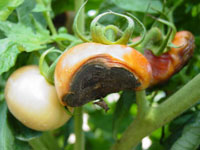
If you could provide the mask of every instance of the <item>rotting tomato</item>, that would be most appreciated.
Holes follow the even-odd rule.
[[[96,43],[88,43],[80,44],[74,47],[63,53],[58,62],[56,66],[55,73],[55,86],[60,99],[63,105],[75,107],[80,106],[92,100],[98,99],[103,97],[110,93],[117,92],[128,89],[135,90],[139,90],[147,88],[149,86],[152,76],[151,68],[150,64],[146,58],[139,52],[132,48],[124,45],[107,45]]]
[[[45,79],[40,73],[38,66],[26,66],[18,69],[10,76],[6,84],[5,91],[5,96],[8,107],[11,113],[21,122],[26,126],[35,130],[42,131],[51,130],[59,127],[63,125],[70,117],[65,111],[63,106],[59,102],[55,88],[55,87],[48,83]]]
[[[172,48],[167,52],[163,54],[160,56],[156,56],[149,50],[145,50],[144,53],[145,56],[148,60],[151,65],[152,70],[152,74],[153,78],[152,77],[151,85],[156,85],[154,84],[160,83],[167,80],[174,74],[180,70],[188,61],[191,57],[193,53],[194,49],[194,36],[188,31],[179,31],[181,32],[177,32],[172,42],[175,45],[180,47],[176,48]]]

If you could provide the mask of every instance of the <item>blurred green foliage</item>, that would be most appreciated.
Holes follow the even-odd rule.
[[[36,5],[34,0],[16,1],[12,4],[10,0],[8,4],[0,2],[0,14],[3,14],[1,20],[4,20],[8,18],[7,22],[0,22],[0,54],[6,51],[5,55],[0,55],[0,60],[9,59],[9,63],[0,64],[2,74],[0,77],[0,137],[4,137],[3,143],[0,139],[0,147],[4,146],[3,150],[27,150],[32,149],[27,141],[33,138],[40,136],[40,132],[33,131],[25,127],[16,120],[8,111],[4,99],[4,88],[6,80],[11,73],[17,68],[24,65],[38,63],[38,53],[40,53],[47,47],[46,43],[52,40],[49,32],[46,28],[47,24],[42,14],[43,8]],[[133,121],[136,114],[136,109],[135,96],[134,92],[128,91],[120,92],[120,99],[116,102],[109,102],[105,97],[105,99],[111,109],[106,113],[101,109],[99,109],[91,103],[84,106],[84,111],[89,115],[88,123],[90,130],[85,132],[86,150],[109,150],[114,141],[118,139],[129,124]],[[183,30],[190,30],[195,36],[195,50],[194,55],[186,66],[178,73],[166,82],[149,89],[147,91],[149,101],[153,104],[159,103],[163,101],[168,97],[179,89],[200,72],[200,1],[182,0],[175,1],[173,0],[166,0],[166,9],[169,10],[173,8],[173,20],[178,31]],[[139,18],[145,25],[149,29],[154,21],[152,18],[147,16],[148,13],[158,16],[160,15],[153,9],[161,10],[163,5],[163,1],[146,0],[139,0],[135,1],[129,0],[89,0],[86,6],[86,24],[87,32],[89,32],[89,24],[95,15],[89,15],[89,11],[93,10],[96,14],[110,10],[121,13],[130,12]],[[200,108],[200,104],[196,104],[195,106],[164,127],[159,129],[152,133],[149,137],[152,143],[149,150],[169,150],[186,132],[187,128],[192,126],[195,122],[199,120]],[[52,134],[62,150],[73,150],[73,145],[68,142],[69,137],[73,132],[73,117],[66,125],[52,132]],[[51,14],[55,19],[64,13],[64,17],[60,19],[66,19],[64,23],[68,23],[70,21],[68,12],[74,10],[74,0],[52,0],[52,7],[53,13]],[[102,18],[100,23],[105,24],[115,24],[123,29],[126,24],[119,18],[115,16],[111,16]],[[155,101],[155,97],[161,92],[165,93],[165,96]],[[74,39],[74,37],[60,35],[54,38]],[[49,62],[53,61],[58,56],[49,56]],[[13,34],[20,34],[19,39],[13,39]],[[136,26],[134,34],[138,35],[139,31]],[[16,50],[19,45],[23,53]],[[59,24],[59,27],[68,26],[65,24]],[[69,41],[65,41],[65,46],[69,45]],[[137,148],[141,150],[141,143]],[[29,39],[36,39],[34,42]],[[15,147],[11,147],[14,143]],[[11,28],[7,29],[8,25]],[[11,7],[13,9],[7,9]]]

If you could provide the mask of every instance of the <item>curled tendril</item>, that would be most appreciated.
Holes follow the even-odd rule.
[[[91,42],[89,39],[78,30],[78,20],[81,13],[81,11],[85,5],[86,5],[87,1],[85,1],[78,11],[74,19],[73,28],[74,31],[77,36],[84,42]]]
[[[130,13],[126,13],[133,18],[135,22],[136,21],[138,24],[138,25],[142,27],[143,31],[141,35],[141,36],[140,40],[137,41],[130,44],[128,44],[128,46],[133,47],[135,47],[141,43],[142,43],[145,37],[146,33],[146,29],[144,25],[141,21],[131,14]]]
[[[115,44],[127,44],[129,40],[132,35],[134,28],[134,24],[133,20],[129,17],[125,15],[113,12],[109,11],[111,12],[106,12],[99,15],[95,18],[94,19],[91,24],[90,28],[91,32],[92,40],[95,42],[106,44],[110,44],[108,45]],[[128,22],[128,25],[124,32],[122,34],[121,38],[115,41],[114,42],[108,39],[105,35],[105,33],[108,29],[113,30],[113,32],[115,35],[120,32],[119,28],[113,25],[111,25],[104,27],[98,24],[99,19],[104,16],[106,15],[110,15],[110,14],[118,16],[125,18]]]
[[[130,38],[131,38],[134,28],[134,22],[135,21],[141,26],[143,30],[142,37],[139,41],[129,44],[129,46],[134,47],[141,43],[144,39],[146,32],[146,30],[143,24],[134,16],[130,14],[129,14],[131,17],[121,14],[114,12],[110,11],[101,14],[94,18],[90,26],[92,41],[95,42],[112,45],[113,44],[121,44],[125,45],[128,44]],[[110,15],[110,14],[122,17],[126,19],[128,23],[128,25],[126,29],[122,32],[119,28],[113,25],[109,25],[105,27],[98,24],[99,19],[104,16],[106,15]],[[88,2],[86,1],[80,8],[78,11],[76,16],[74,20],[73,29],[76,35],[84,42],[91,42],[91,40],[80,32],[78,29],[78,19],[80,15],[81,11],[86,4]],[[109,34],[108,33],[106,37],[106,33],[108,30],[112,31],[113,32]],[[121,35],[121,37],[117,40],[114,39],[119,35]],[[132,17],[135,20],[133,22]],[[112,40],[109,38],[107,37],[111,37],[112,39]]]
[[[59,57],[49,66],[45,60],[45,57],[50,53],[60,53],[61,55],[62,51],[58,50],[53,47],[47,50],[43,53],[42,54],[40,57],[39,62],[39,66],[40,72],[45,78],[49,83],[54,84],[54,72],[57,62],[59,58]]]

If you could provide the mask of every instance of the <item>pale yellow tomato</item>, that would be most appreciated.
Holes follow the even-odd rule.
[[[66,112],[65,109],[59,102],[56,91],[54,86],[48,83],[45,79],[40,73],[38,66],[26,66],[16,70],[9,78],[6,84],[5,92],[5,96],[9,110],[16,118],[26,126],[35,130],[42,131],[51,130],[59,127],[66,123],[70,117]]]

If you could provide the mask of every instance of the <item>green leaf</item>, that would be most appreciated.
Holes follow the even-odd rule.
[[[172,150],[193,150],[197,149],[200,144],[200,113],[198,113],[198,115],[195,121],[195,122],[192,123],[187,125],[188,126],[185,126],[181,137],[174,143],[171,149]]]
[[[0,143],[0,149],[3,150],[14,150],[14,136],[9,125],[7,120],[8,118],[8,113],[7,113],[8,111],[7,106],[5,101],[0,103],[0,138],[1,136]]]
[[[149,9],[148,8],[149,6],[161,11],[162,9],[162,3],[160,1],[156,0],[138,0],[140,1],[132,0],[113,0],[114,3],[119,7],[127,11],[141,12],[145,13],[148,10],[149,14],[150,13],[155,13],[155,11],[151,9],[147,10]]]
[[[3,49],[0,52],[0,75],[5,72],[9,70],[10,68],[14,66],[18,55],[20,53],[17,47],[17,45],[10,41],[7,41],[8,40],[6,39],[2,39],[4,40],[0,40],[0,44],[3,44],[1,45],[0,45],[0,49]],[[1,41],[6,41],[5,43],[4,43]]]
[[[7,50],[7,48],[13,45],[13,42],[12,42],[7,38],[3,39],[1,39],[0,42],[0,54],[1,54]]]
[[[23,3],[25,1],[23,0],[1,0],[0,3],[0,19],[1,21],[5,21],[8,17],[13,11],[13,10]]]
[[[19,23],[26,25],[24,26],[33,27],[32,17],[30,17],[34,15],[32,14],[37,14],[37,15],[33,17],[35,17],[41,14],[39,13],[33,13],[32,11],[36,5],[36,2],[33,0],[24,0],[24,3],[17,8],[16,10],[18,18],[18,22],[21,22]],[[44,20],[44,16],[41,20],[40,18],[41,21]]]
[[[0,22],[0,28],[9,39],[17,44],[18,44],[18,49],[19,47],[20,51],[24,51],[29,52],[41,49],[46,48],[46,46],[45,44],[49,42],[50,38],[49,32],[35,21],[34,20],[36,29],[37,33],[36,31],[35,33],[31,27],[28,27],[20,23],[12,23],[7,21],[5,22]]]

